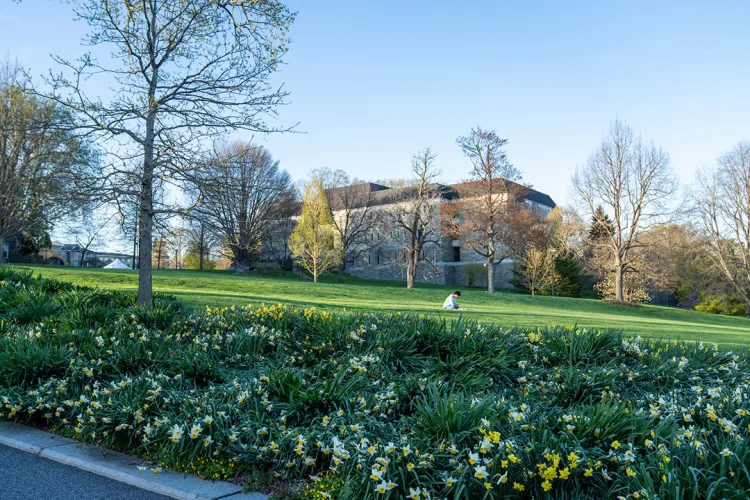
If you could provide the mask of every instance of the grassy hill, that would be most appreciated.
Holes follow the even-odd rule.
[[[363,311],[394,311],[448,317],[463,316],[483,322],[492,322],[510,326],[538,326],[554,324],[575,324],[586,327],[612,327],[622,329],[626,334],[675,340],[691,340],[720,343],[724,348],[733,345],[750,345],[750,319],[712,315],[691,311],[654,306],[625,307],[606,303],[598,300],[549,297],[534,297],[505,290],[492,295],[477,289],[462,289],[461,304],[466,310],[461,313],[441,310],[442,302],[453,287],[422,285],[407,291],[403,283],[365,280],[347,278],[343,284],[336,283],[334,276],[327,276],[318,284],[294,275],[283,279],[278,273],[252,273],[242,276],[226,272],[173,271],[154,271],[154,290],[173,294],[190,307],[281,303],[299,306],[313,306],[324,309],[343,309]],[[108,289],[133,290],[137,285],[137,272],[128,270],[81,269],[46,266],[20,266],[51,278]]]

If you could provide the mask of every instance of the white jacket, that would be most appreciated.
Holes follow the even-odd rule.
[[[455,297],[452,293],[445,300],[443,306],[444,309],[460,309]]]

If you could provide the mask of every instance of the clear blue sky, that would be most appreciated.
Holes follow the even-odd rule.
[[[750,2],[614,2],[383,1],[379,2],[290,0],[289,5],[300,13],[291,33],[293,41],[283,70],[275,77],[291,92],[290,104],[281,110],[282,124],[299,123],[300,134],[261,138],[296,178],[304,177],[311,168],[326,166],[344,169],[361,178],[407,176],[411,154],[428,145],[436,150],[444,181],[457,181],[468,176],[468,164],[455,145],[455,138],[477,125],[494,129],[509,140],[508,153],[512,163],[523,171],[525,180],[565,204],[570,176],[577,164],[583,163],[616,116],[626,119],[638,132],[664,146],[683,182],[689,183],[700,164],[711,164],[719,154],[750,134]],[[21,5],[4,1],[0,11],[0,50],[40,74],[51,66],[50,52],[73,58],[84,51],[78,42],[85,26],[72,22],[69,5],[53,0],[25,0]]]

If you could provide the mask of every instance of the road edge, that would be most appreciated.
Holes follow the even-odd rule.
[[[143,460],[132,456],[59,436],[53,433],[6,421],[0,421],[0,444],[53,461],[98,475],[154,493],[181,500],[267,500],[269,496],[258,493],[243,493],[241,486],[222,481],[210,481],[193,475],[164,470],[157,473],[139,471],[137,465],[145,464]]]

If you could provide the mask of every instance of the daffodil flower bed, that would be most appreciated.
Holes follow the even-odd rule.
[[[183,311],[171,298],[159,297],[152,312],[135,307],[133,295],[76,287],[0,268],[0,419],[48,427],[77,438],[148,458],[156,465],[223,478],[245,471],[308,482],[302,494],[314,498],[464,498],[619,498],[623,499],[746,498],[750,487],[750,367],[746,354],[721,353],[715,346],[624,339],[618,331],[556,326],[530,330],[400,315],[335,314],[276,306]]]

